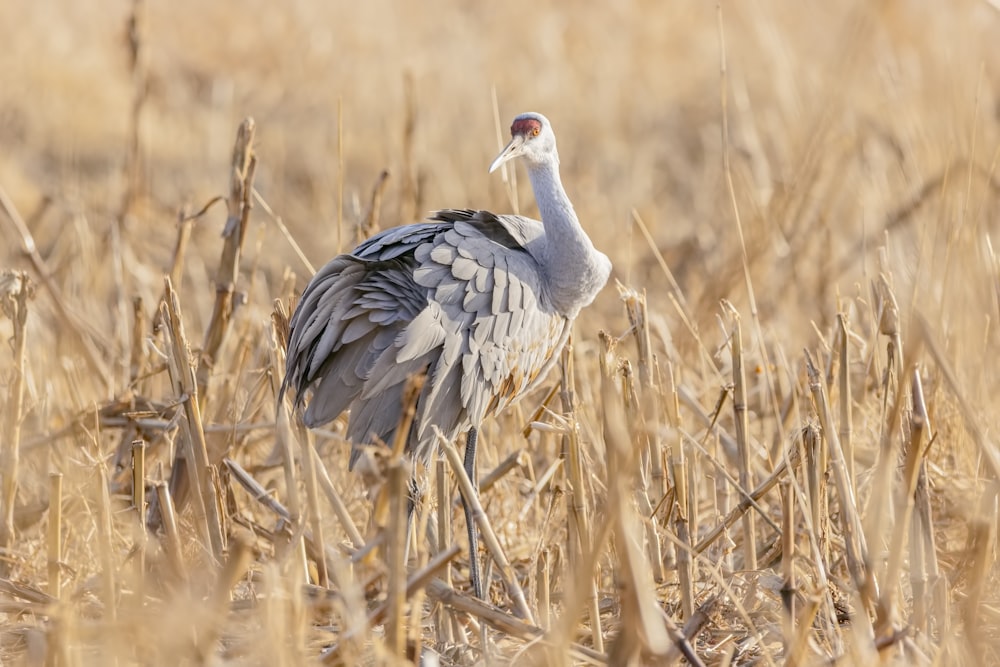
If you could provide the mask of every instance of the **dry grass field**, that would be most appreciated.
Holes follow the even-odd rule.
[[[1000,571],[996,562],[1000,448],[1000,5],[990,0],[667,2],[339,2],[42,0],[0,3],[0,347],[0,664],[94,665],[517,664],[987,665],[1000,663]],[[559,137],[563,180],[588,233],[615,264],[611,282],[575,325],[572,349],[544,386],[484,427],[479,459],[483,508],[492,530],[489,606],[470,595],[465,529],[449,452],[426,471],[432,492],[418,508],[407,565],[393,545],[405,538],[397,487],[407,465],[386,450],[367,474],[348,473],[342,422],[309,434],[277,413],[274,398],[283,373],[282,320],[314,270],[374,229],[415,221],[435,208],[477,208],[537,215],[523,170],[510,182],[486,171],[514,114],[531,109],[548,115]],[[248,116],[256,125],[235,150],[237,130]],[[228,213],[238,233],[222,236]]]

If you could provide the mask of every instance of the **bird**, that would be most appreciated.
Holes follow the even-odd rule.
[[[362,242],[351,252],[334,257],[309,281],[290,320],[285,375],[277,397],[280,405],[288,388],[296,392],[292,407],[309,429],[328,424],[349,409],[346,439],[353,444],[348,469],[353,469],[365,445],[393,442],[402,411],[403,391],[410,376],[425,374],[404,448],[407,456],[427,462],[435,455],[438,434],[452,442],[465,432],[464,468],[476,490],[475,462],[478,431],[485,420],[537,387],[556,363],[580,311],[592,303],[613,270],[609,257],[597,250],[582,226],[561,182],[556,138],[548,118],[532,111],[514,117],[510,140],[489,166],[489,174],[516,157],[527,169],[541,220],[469,209],[441,209],[422,222],[389,228]],[[470,550],[470,582],[478,599],[484,599],[478,560],[478,540],[471,510],[463,498]],[[419,480],[411,480],[410,494],[419,493]]]

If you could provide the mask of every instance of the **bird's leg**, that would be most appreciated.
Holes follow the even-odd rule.
[[[471,504],[463,495],[462,500],[467,527],[470,556],[470,578],[475,595],[479,600],[485,600],[483,586],[481,578],[478,548],[478,534]],[[475,469],[476,450],[478,433],[475,427],[469,429],[467,435],[464,459],[464,465],[465,471],[473,487],[474,492],[478,497],[478,481]]]

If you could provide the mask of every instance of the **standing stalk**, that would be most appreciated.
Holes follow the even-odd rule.
[[[749,429],[746,388],[746,378],[743,357],[742,331],[739,321],[736,320],[732,334],[732,348],[734,391],[733,405],[736,429],[736,437],[739,448],[739,483],[744,494],[749,493],[754,487],[750,461]],[[752,571],[757,569],[755,526],[754,514],[750,511],[744,515],[742,522],[743,529],[744,569]]]
[[[12,320],[14,331],[12,345],[14,361],[13,375],[7,402],[2,446],[3,476],[2,495],[3,509],[0,527],[0,548],[8,553],[15,540],[15,526],[14,515],[17,496],[21,425],[24,395],[24,383],[26,348],[27,301],[33,290],[25,272],[6,272],[0,276],[0,307]],[[5,558],[0,561],[0,574],[7,575],[11,561]]]
[[[572,344],[571,339],[563,349],[561,362],[562,378],[562,385],[561,397],[563,412],[567,417],[569,427],[563,439],[564,455],[567,460],[570,477],[570,489],[568,505],[570,511],[569,550],[572,564],[577,567],[582,561],[582,554],[590,543],[591,534],[583,475],[582,457],[576,420]],[[603,633],[600,617],[598,587],[599,572],[595,572],[587,578],[588,591],[587,596],[594,650],[604,652]]]

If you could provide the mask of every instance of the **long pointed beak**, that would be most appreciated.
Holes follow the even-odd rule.
[[[493,172],[502,165],[508,161],[520,155],[524,149],[524,137],[521,135],[515,135],[491,164],[489,168],[489,173]]]

